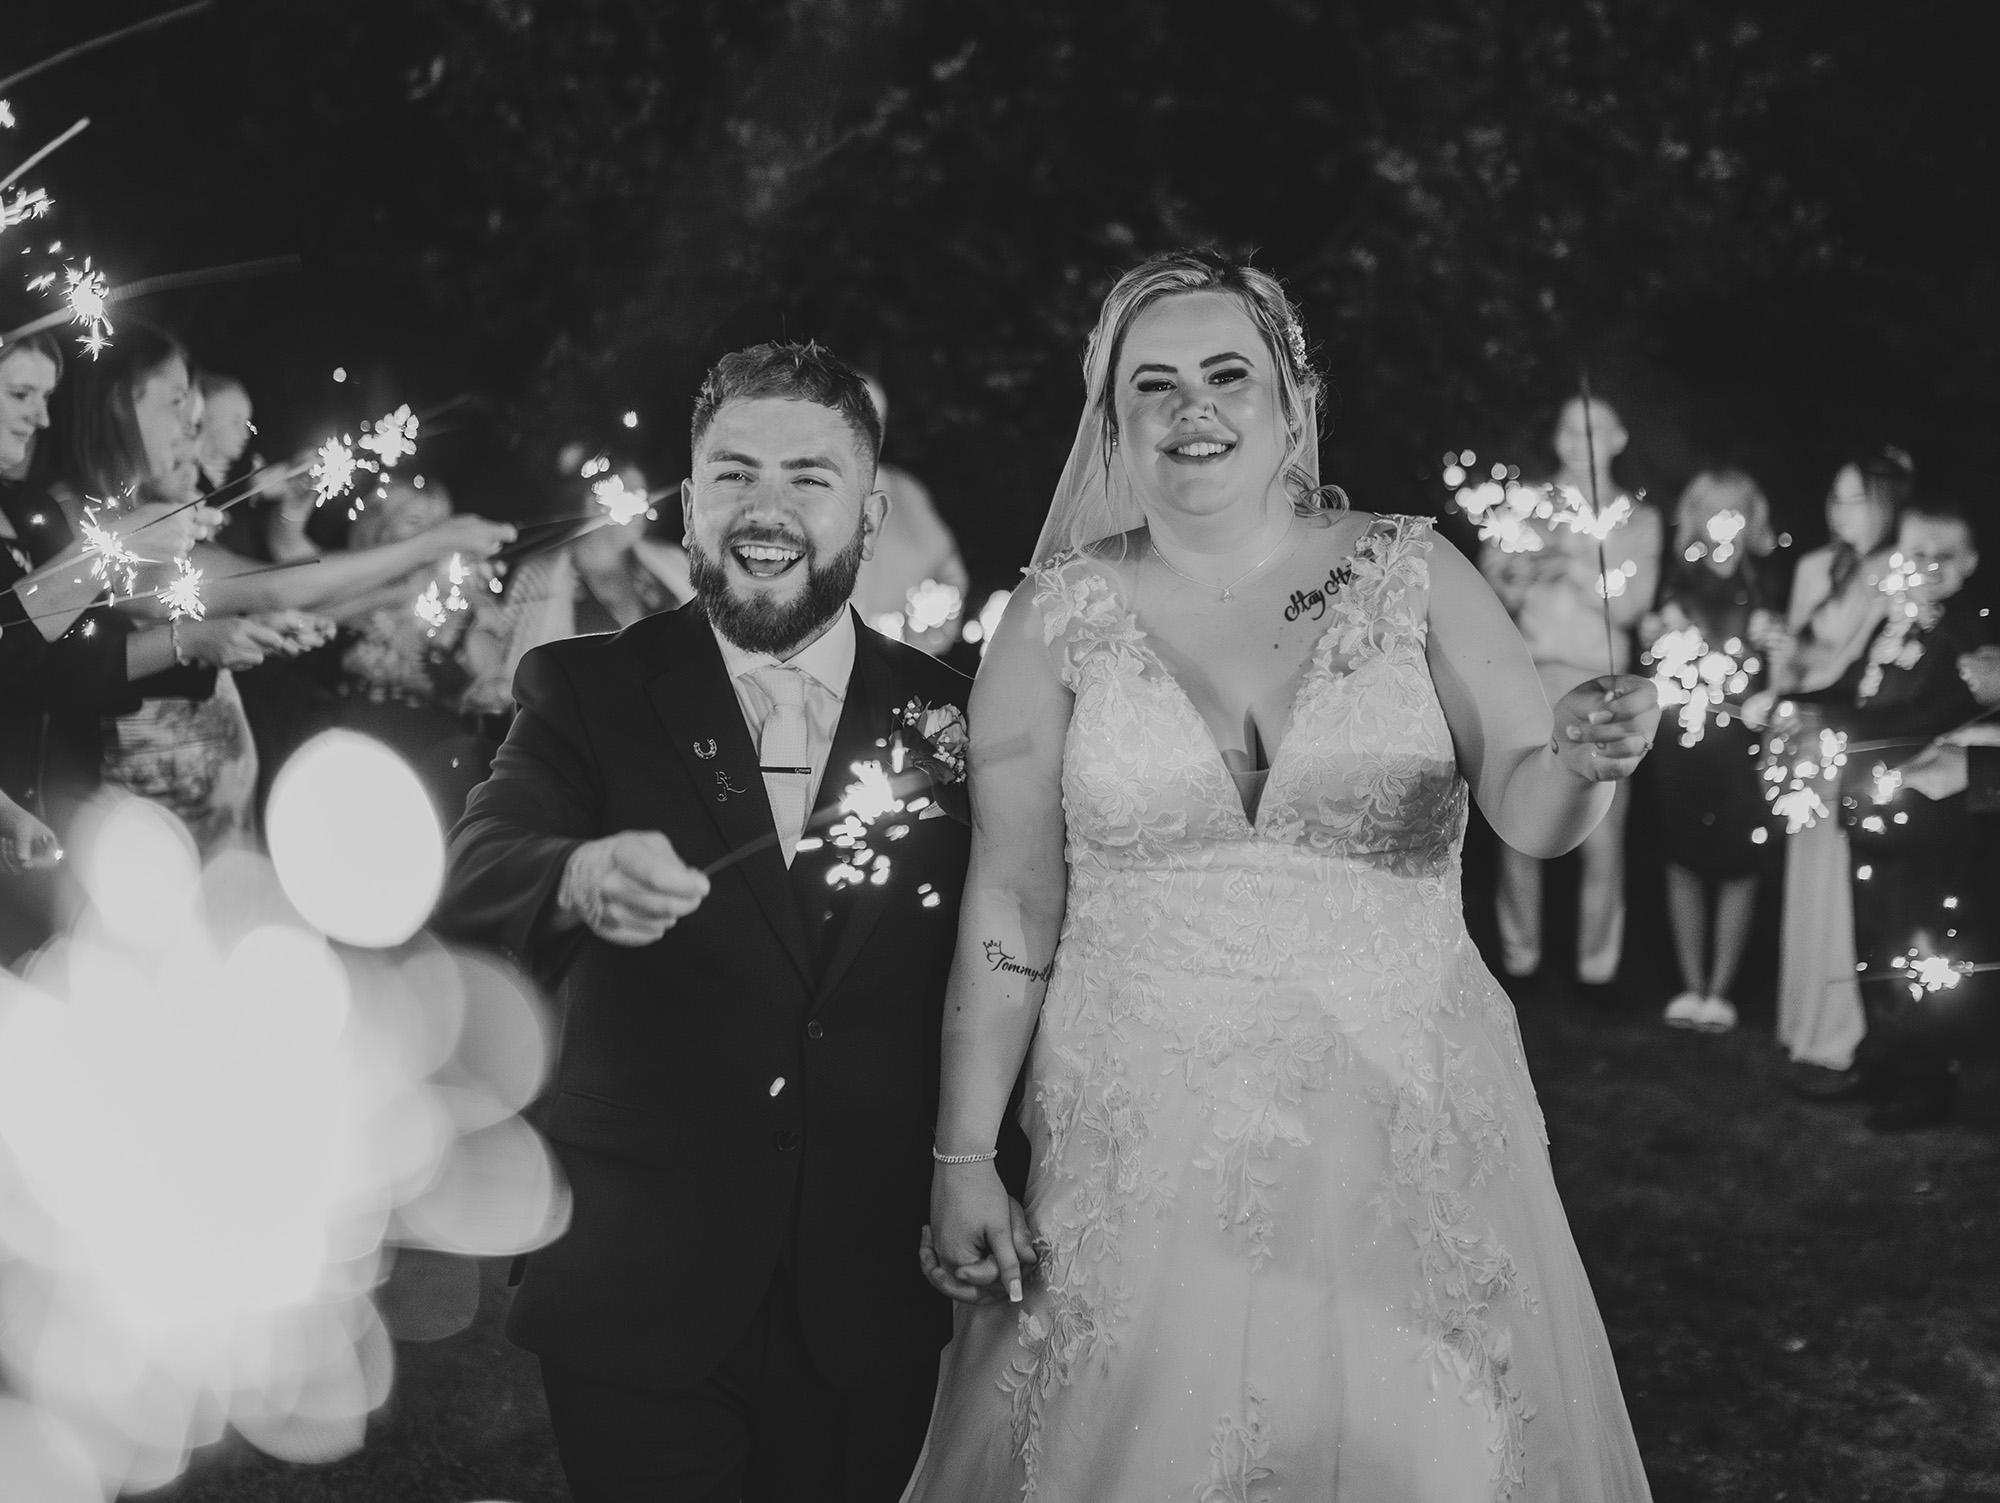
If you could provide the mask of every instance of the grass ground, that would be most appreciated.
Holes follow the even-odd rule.
[[[1620,994],[1610,1007],[1589,1007],[1558,980],[1524,989],[1518,1001],[1531,1066],[1548,1121],[1558,1181],[1606,1321],[1645,1462],[1659,1503],[1944,1503],[2000,1497],[2000,1068],[1969,1070],[1959,1127],[1886,1139],[1866,1132],[1857,1109],[1800,1104],[1783,1090],[1783,1057],[1771,1042],[1772,933],[1766,912],[1742,990],[1744,1027],[1724,1038],[1677,1034],[1656,1021],[1672,982],[1643,818],[1634,824],[1634,919]],[[167,1495],[177,1503],[564,1503],[533,1363],[500,1337],[504,1269],[484,1265],[477,1320],[448,1340],[400,1345],[397,1389],[361,1453],[325,1467],[287,1467],[225,1442]],[[1483,930],[1489,861],[1476,839],[1468,858],[1468,911]],[[1558,929],[1568,892],[1560,874],[1548,895]],[[412,1259],[399,1279],[441,1271]]]

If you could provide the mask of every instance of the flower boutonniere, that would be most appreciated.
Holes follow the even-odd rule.
[[[962,821],[969,820],[969,806],[965,787],[969,733],[964,713],[956,704],[931,705],[914,696],[895,713],[895,743],[902,768],[917,769],[927,774],[932,797],[941,811]]]

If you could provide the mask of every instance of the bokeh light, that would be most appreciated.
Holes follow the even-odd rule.
[[[80,870],[89,903],[70,935],[42,951],[25,978],[0,971],[0,1372],[19,1401],[0,1400],[0,1496],[69,1502],[165,1485],[229,1428],[282,1459],[320,1462],[353,1450],[390,1389],[394,1344],[374,1301],[399,1246],[424,1250],[436,1263],[421,1299],[398,1310],[413,1334],[434,1337],[463,1327],[477,1307],[477,1283],[451,1261],[523,1251],[561,1234],[568,1201],[551,1154],[517,1114],[542,1087],[552,1035],[527,985],[498,963],[456,955],[428,937],[398,949],[337,949],[300,917],[315,898],[250,851],[228,851],[200,870],[185,830],[158,808],[121,795],[91,812]],[[437,836],[435,819],[407,772],[384,748],[335,748],[294,787],[369,803]],[[344,875],[364,891],[420,892],[419,917],[436,885],[408,882],[411,843],[367,829]],[[301,853],[330,859],[305,807],[293,815]]]
[[[437,814],[414,771],[384,744],[352,732],[335,730],[313,738],[286,763],[274,782],[266,818],[270,854],[286,894],[304,918],[337,940],[364,947],[389,947],[407,941],[427,919],[441,886],[444,867],[443,837]]]

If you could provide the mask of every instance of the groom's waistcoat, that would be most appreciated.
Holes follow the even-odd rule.
[[[527,655],[516,678],[516,725],[454,832],[440,930],[502,947],[561,994],[563,1040],[542,1123],[569,1175],[575,1204],[568,1233],[530,1258],[508,1329],[517,1341],[560,1365],[609,1381],[672,1389],[705,1377],[749,1325],[781,1260],[793,1268],[808,1342],[830,1381],[860,1383],[885,1366],[932,1360],[949,1331],[948,1305],[920,1277],[915,1248],[928,1208],[941,1012],[969,846],[968,830],[950,817],[909,821],[902,838],[876,842],[890,858],[888,880],[837,890],[824,879],[831,852],[803,853],[790,872],[774,844],[717,874],[705,903],[650,947],[626,948],[549,925],[554,892],[569,854],[581,841],[624,830],[661,830],[690,865],[705,866],[773,829],[757,756],[707,621],[692,607],[644,620],[616,636],[563,640]],[[820,793],[821,809],[838,800],[856,763],[882,757],[898,711],[910,701],[963,706],[968,680],[953,670],[864,628]]]

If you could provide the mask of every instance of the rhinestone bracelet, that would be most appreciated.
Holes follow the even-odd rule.
[[[997,1159],[997,1149],[987,1151],[982,1153],[960,1154],[946,1154],[939,1152],[934,1144],[932,1151],[933,1159],[940,1164],[966,1164],[988,1162]]]

